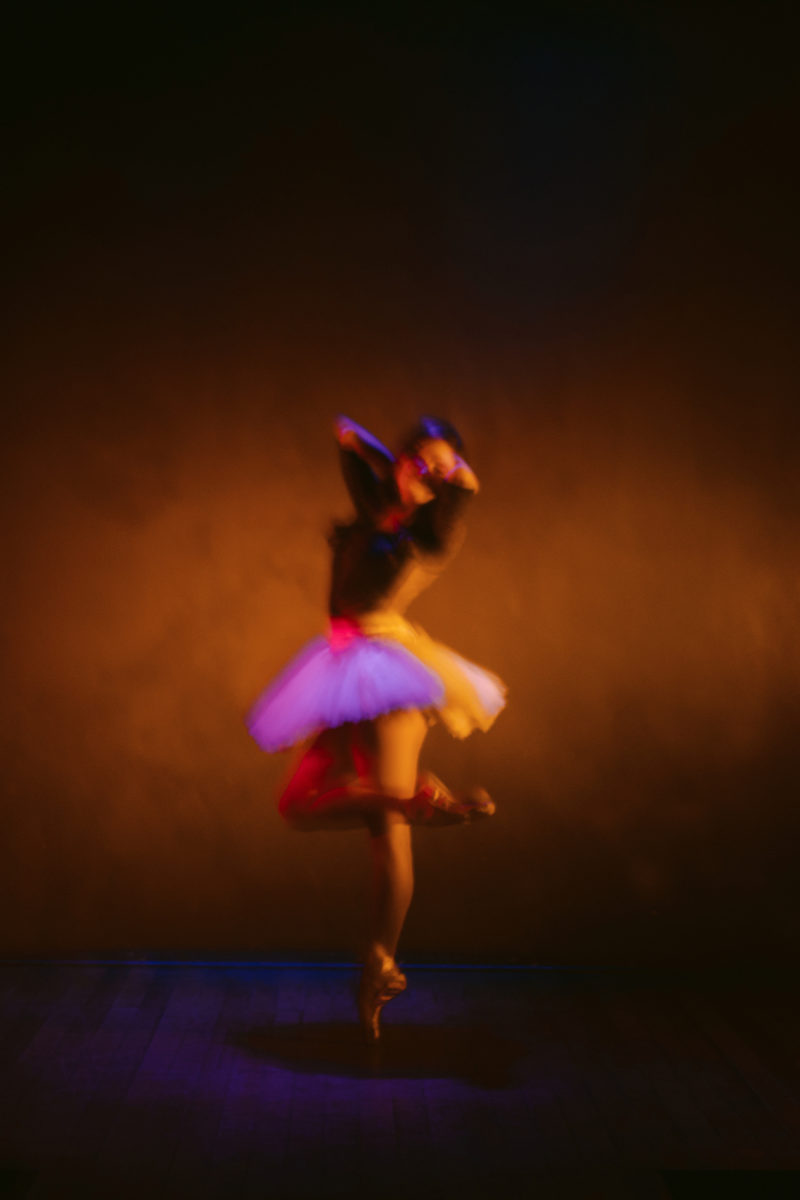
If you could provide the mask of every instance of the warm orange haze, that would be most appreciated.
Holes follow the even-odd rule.
[[[750,952],[787,945],[793,922],[787,834],[794,827],[797,774],[794,740],[799,652],[796,612],[797,543],[779,442],[744,452],[732,431],[693,411],[653,358],[651,377],[548,371],[511,380],[452,371],[448,362],[418,374],[369,363],[362,373],[308,372],[290,384],[258,360],[211,383],[214,371],[141,355],[127,408],[104,402],[126,375],[124,365],[98,382],[94,411],[78,407],[41,425],[23,415],[4,478],[14,503],[4,528],[6,661],[4,720],[8,750],[7,885],[19,906],[3,932],[7,950],[223,945],[240,953],[352,952],[344,934],[364,896],[356,846],[340,838],[344,871],[323,842],[292,837],[277,819],[274,794],[283,764],[260,754],[247,737],[242,718],[261,686],[321,625],[328,578],[326,535],[331,517],[348,513],[329,424],[344,402],[387,438],[394,431],[384,412],[412,415],[440,403],[462,425],[483,484],[460,555],[411,614],[456,647],[503,673],[513,701],[495,730],[456,747],[434,730],[431,753],[447,779],[488,785],[500,808],[491,828],[419,843],[418,889],[438,913],[436,926],[409,915],[408,948],[411,953],[565,960],[693,958],[747,940],[753,915],[765,924]]]
[[[75,42],[76,61],[36,33],[34,73],[19,63],[6,80],[16,99],[4,228],[11,233],[4,276],[2,477],[4,862],[0,947],[5,953],[220,952],[248,955],[351,955],[366,880],[356,838],[297,839],[281,824],[274,805],[285,762],[259,753],[243,722],[260,689],[323,624],[328,586],[328,531],[351,510],[338,470],[331,421],[343,412],[390,442],[424,412],[455,422],[480,481],[462,550],[408,616],[509,683],[509,707],[492,730],[457,746],[435,729],[422,757],[453,785],[483,784],[498,802],[491,825],[420,842],[405,954],[475,960],[665,963],[796,954],[799,904],[793,851],[798,831],[798,431],[791,243],[789,63],[776,27],[732,22],[726,34],[687,16],[651,23],[645,14],[488,33],[474,13],[457,36],[434,23],[418,36],[323,15],[310,27],[291,14],[232,25],[222,42],[181,25],[169,55],[130,28],[127,41]]]

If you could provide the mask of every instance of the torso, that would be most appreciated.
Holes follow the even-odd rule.
[[[381,479],[353,451],[343,450],[343,474],[358,511],[357,519],[348,525],[338,525],[331,539],[333,554],[329,610],[333,617],[355,616],[371,611],[404,613],[412,602],[436,579],[455,547],[462,508],[470,493],[452,484],[443,484],[434,500],[418,508],[403,521],[398,519],[396,497],[391,476]]]

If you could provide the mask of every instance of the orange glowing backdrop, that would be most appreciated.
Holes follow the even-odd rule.
[[[742,83],[751,30],[729,29],[726,56],[701,28],[639,24],[526,26],[515,39],[468,20],[461,32],[285,19],[230,27],[220,42],[196,32],[165,57],[143,36],[136,53],[109,39],[83,89],[45,53],[38,93],[22,69],[11,79],[20,103],[7,228],[14,228],[4,346],[9,402],[3,438],[3,688],[5,953],[116,951],[347,954],[357,951],[367,874],[359,835],[292,836],[279,821],[272,796],[285,762],[264,756],[246,735],[242,717],[262,686],[324,622],[328,524],[348,511],[331,435],[332,416],[343,410],[390,443],[422,411],[454,420],[483,484],[462,553],[413,612],[429,631],[507,679],[510,705],[491,732],[457,745],[435,730],[424,754],[454,784],[485,783],[500,807],[489,825],[417,836],[417,892],[404,938],[405,955],[560,962],[722,961],[795,952],[799,686],[797,425],[786,248],[791,230],[780,29]]]

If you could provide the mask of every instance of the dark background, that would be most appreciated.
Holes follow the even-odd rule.
[[[789,187],[797,148],[793,6],[553,6],[521,20],[469,3],[451,21],[428,11],[274,5],[268,13],[39,9],[4,37],[4,410],[2,454],[4,900],[0,944],[3,954],[118,952],[353,955],[361,937],[367,862],[360,834],[293,836],[278,819],[272,796],[286,760],[265,757],[247,737],[242,716],[266,682],[324,621],[328,525],[348,510],[331,436],[331,418],[342,410],[391,443],[423,411],[455,420],[483,485],[460,558],[413,612],[429,630],[509,681],[509,706],[492,731],[460,745],[434,730],[426,761],[455,784],[485,783],[500,807],[487,826],[417,835],[417,892],[401,950],[406,957],[570,963],[720,963],[795,958],[798,935],[798,421],[796,403],[797,199]]]

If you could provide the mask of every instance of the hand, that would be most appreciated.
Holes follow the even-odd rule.
[[[466,490],[476,493],[479,491],[479,483],[475,474],[465,461],[458,456],[455,465],[446,477],[447,481]]]
[[[360,439],[355,426],[348,418],[339,415],[334,422],[335,433],[339,444],[347,448],[352,449],[357,448]]]
[[[355,451],[368,460],[384,464],[394,462],[394,457],[390,452],[377,438],[355,422],[343,415],[339,415],[335,420],[334,425],[335,433],[340,445],[347,449]]]

